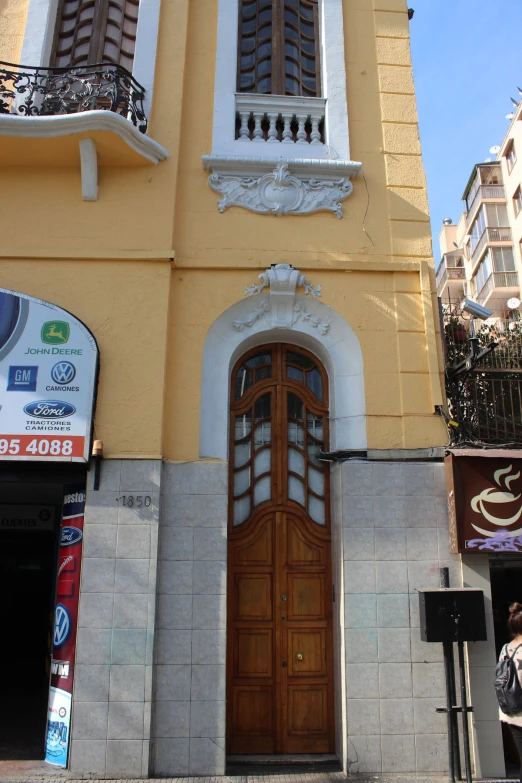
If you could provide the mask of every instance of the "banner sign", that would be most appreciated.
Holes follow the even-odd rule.
[[[449,455],[445,460],[448,503],[450,549],[451,553],[478,553],[497,552],[518,554],[522,552],[522,459],[507,453],[506,457],[466,456]]]
[[[0,503],[0,530],[4,529],[11,531],[53,531],[55,522],[55,511],[53,506],[31,505],[25,505],[19,504],[13,505]]]
[[[70,718],[73,687],[80,580],[85,501],[85,486],[65,486],[65,493],[62,516],[56,603],[54,620],[51,668],[51,684],[49,696],[46,742],[46,761],[56,766],[66,767],[70,736]]]
[[[0,460],[85,461],[89,460],[94,399],[98,364],[98,351],[95,339],[86,327],[71,314],[52,304],[21,294],[0,288],[0,433]]]

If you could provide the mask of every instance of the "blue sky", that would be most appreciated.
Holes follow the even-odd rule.
[[[492,146],[500,144],[509,126],[506,116],[512,108],[510,97],[520,100],[517,85],[522,88],[522,1],[514,0],[408,0],[415,13],[410,25],[413,64],[424,165],[426,169],[435,261],[439,261],[438,235],[444,217],[451,217],[456,223],[462,210],[461,196],[474,164],[491,157],[489,150]]]

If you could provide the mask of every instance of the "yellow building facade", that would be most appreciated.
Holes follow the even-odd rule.
[[[227,758],[244,754],[329,753],[349,772],[437,772],[445,768],[444,720],[427,712],[444,693],[441,658],[419,640],[415,590],[439,585],[439,567],[450,566],[455,584],[461,584],[460,560],[448,550],[442,456],[448,435],[437,408],[443,404],[442,358],[425,180],[419,139],[405,0],[221,0],[124,2],[122,16],[101,26],[96,16],[71,36],[63,15],[79,13],[75,3],[10,0],[2,10],[2,78],[12,91],[0,115],[0,157],[3,183],[1,289],[55,305],[82,322],[95,338],[101,357],[91,440],[102,441],[104,460],[72,478],[87,483],[78,615],[70,617],[77,644],[66,764],[71,773],[122,776],[224,774]],[[4,504],[21,504],[20,482],[35,505],[44,502],[46,481],[59,498],[71,480],[70,467],[55,461],[46,480],[41,463],[3,460]],[[284,88],[276,93],[276,69],[281,63]],[[117,63],[131,69],[138,86],[132,86]],[[309,669],[291,663],[314,660]]]

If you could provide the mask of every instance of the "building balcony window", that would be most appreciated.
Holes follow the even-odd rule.
[[[481,288],[476,294],[476,298],[479,304],[485,305],[491,296],[495,289],[501,288],[518,289],[519,285],[517,272],[512,271],[510,272],[492,272]]]
[[[446,253],[443,257],[437,271],[436,279],[438,296],[441,297],[447,287],[452,285],[453,281],[457,282],[456,288],[462,287],[462,283],[466,280],[466,274],[464,266],[464,262],[462,253]]]
[[[74,114],[87,111],[102,110],[113,112],[126,118],[143,134],[147,129],[147,120],[143,107],[145,91],[128,70],[119,65],[101,64],[62,68],[31,67],[0,62],[0,113],[25,117],[43,117]]]
[[[485,200],[506,200],[506,193],[504,185],[483,185],[476,190],[469,206],[466,221],[466,223],[469,227],[476,214],[476,208]]]
[[[479,238],[472,252],[471,259],[473,267],[480,258],[486,245],[493,243],[503,243],[512,241],[512,237],[511,228],[507,227],[498,227],[492,228],[486,227]]]
[[[33,67],[0,62],[0,165],[15,166],[49,167],[51,161],[60,166],[76,166],[80,161],[82,197],[87,201],[98,200],[98,167],[103,166],[118,166],[131,167],[155,164],[169,157],[168,150],[146,135],[148,123],[144,108],[145,90],[129,71],[120,65],[107,63],[102,64],[60,67]]]

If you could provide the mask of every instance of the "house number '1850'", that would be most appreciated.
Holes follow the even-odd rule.
[[[137,495],[139,496],[129,495],[124,495],[116,498],[116,502],[117,502],[124,506],[131,507],[150,507],[152,503],[151,497],[146,495],[147,496]]]

